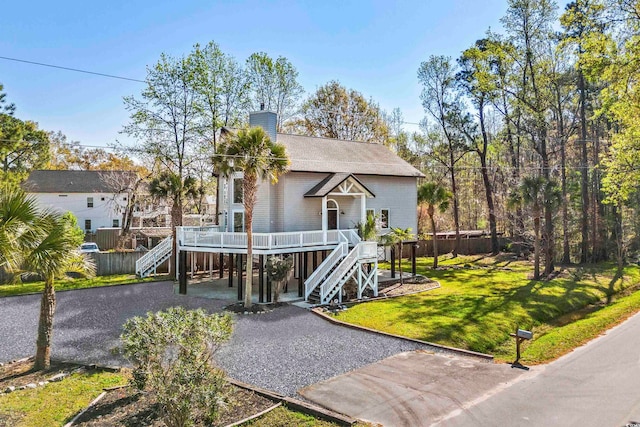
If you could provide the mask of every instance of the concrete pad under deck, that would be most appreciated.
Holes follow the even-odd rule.
[[[228,277],[226,272],[222,279],[217,278],[218,272],[214,271],[213,277],[208,277],[208,274],[202,274],[192,279],[188,277],[187,291],[187,295],[194,297],[208,298],[233,301],[237,301],[237,278],[234,273],[232,288],[228,286]],[[280,297],[280,302],[294,302],[304,300],[304,297],[298,297],[298,278],[291,278],[288,284],[288,292],[281,292]],[[259,302],[259,276],[256,272],[253,276],[252,291],[252,302],[258,304]],[[178,294],[178,284],[174,284],[174,292]],[[266,302],[266,280],[265,282],[265,304]],[[243,275],[242,286],[244,286],[245,277]]]
[[[467,403],[484,399],[496,391],[502,389],[519,378],[524,372],[504,364],[496,364],[471,357],[437,354],[421,350],[399,354],[342,375],[306,387],[298,391],[303,397],[326,408],[363,420],[388,426],[417,426],[430,425],[453,411],[464,408]]]

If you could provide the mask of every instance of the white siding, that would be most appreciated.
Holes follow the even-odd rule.
[[[121,206],[125,205],[126,201],[122,199],[127,196],[123,194],[95,193],[32,193],[36,199],[40,208],[49,208],[62,213],[70,211],[77,217],[79,227],[84,230],[85,224],[85,220],[91,220],[91,232],[95,232],[97,228],[112,227],[114,219],[117,219],[120,226],[122,219]],[[87,199],[89,197],[93,198],[93,207],[87,207]]]

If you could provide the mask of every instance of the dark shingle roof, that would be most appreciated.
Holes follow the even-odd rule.
[[[106,193],[117,192],[116,186],[122,185],[125,180],[134,177],[133,172],[123,171],[89,171],[67,170],[37,170],[31,172],[28,179],[22,185],[23,189],[28,192],[37,193]]]
[[[285,134],[278,133],[277,142],[283,144],[291,161],[290,170],[295,171],[357,174],[368,175],[377,175],[400,176],[423,177],[423,174],[383,145],[379,144],[349,141],[334,139]]]
[[[369,194],[371,198],[376,196],[359,180],[351,174],[345,173],[336,173],[334,174],[330,174],[305,194],[304,197],[324,197],[346,180],[351,178],[360,185],[365,192]]]

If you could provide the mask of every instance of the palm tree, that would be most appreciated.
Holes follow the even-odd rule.
[[[440,184],[432,182],[426,182],[418,188],[418,204],[427,204],[427,213],[430,219],[432,232],[433,258],[433,267],[434,269],[438,267],[438,251],[436,235],[436,226],[434,217],[436,208],[443,214],[448,209],[450,200],[452,196],[448,190]]]
[[[175,277],[175,258],[177,254],[176,226],[182,226],[184,200],[188,197],[194,197],[198,192],[196,179],[191,177],[186,177],[183,181],[178,174],[165,170],[151,180],[149,186],[150,196],[171,201],[171,213],[173,244],[169,269]]]
[[[399,265],[400,283],[403,284],[402,264],[403,252],[403,245],[405,241],[414,239],[414,235],[411,228],[404,229],[400,228],[392,228],[390,233],[388,235],[392,243],[398,244],[399,248]]]
[[[43,232],[42,225],[38,220],[40,216],[35,199],[19,188],[5,183],[0,186],[0,279],[4,276],[18,270],[27,251],[36,245]]]
[[[75,269],[90,270],[90,265],[84,264],[78,265],[77,247],[78,243],[77,235],[71,230],[73,224],[61,214],[38,210],[36,201],[19,188],[3,184],[0,188],[0,268],[11,273],[23,271],[37,273],[45,279],[45,287],[42,298],[37,343],[35,369],[48,369],[50,362],[50,350],[55,304],[54,278],[67,270],[73,264]]]
[[[30,249],[22,264],[22,269],[39,275],[44,279],[45,287],[42,295],[38,330],[35,362],[34,366],[35,370],[48,369],[50,365],[50,351],[53,328],[53,320],[56,302],[54,283],[55,277],[62,275],[75,265],[79,255],[77,251],[77,240],[71,229],[71,225],[59,213],[44,213],[39,219],[43,224],[46,231],[36,246]],[[91,269],[90,264],[85,264],[82,269],[86,271]]]
[[[365,241],[376,241],[378,238],[378,226],[377,224],[378,216],[372,213],[368,213],[365,222],[360,222],[356,225],[360,238]]]
[[[525,177],[515,192],[510,195],[509,205],[525,205],[530,207],[534,225],[534,280],[540,280],[540,218],[544,207],[548,205],[552,207],[557,205],[561,198],[561,194],[556,183],[541,176],[534,177]],[[545,255],[549,258],[549,253]]]
[[[269,180],[273,183],[277,182],[279,176],[287,171],[289,162],[284,146],[272,141],[262,127],[253,127],[249,129],[241,129],[234,133],[229,133],[220,143],[218,152],[215,158],[215,162],[222,174],[228,177],[234,172],[243,172],[243,190],[244,218],[247,237],[247,254],[246,277],[244,296],[244,304],[245,308],[251,307],[253,269],[252,264],[252,223],[258,180]]]

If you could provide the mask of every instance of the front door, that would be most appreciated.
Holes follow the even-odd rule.
[[[338,213],[337,209],[331,209],[327,211],[328,215],[328,229],[330,230],[334,230],[338,228]]]

